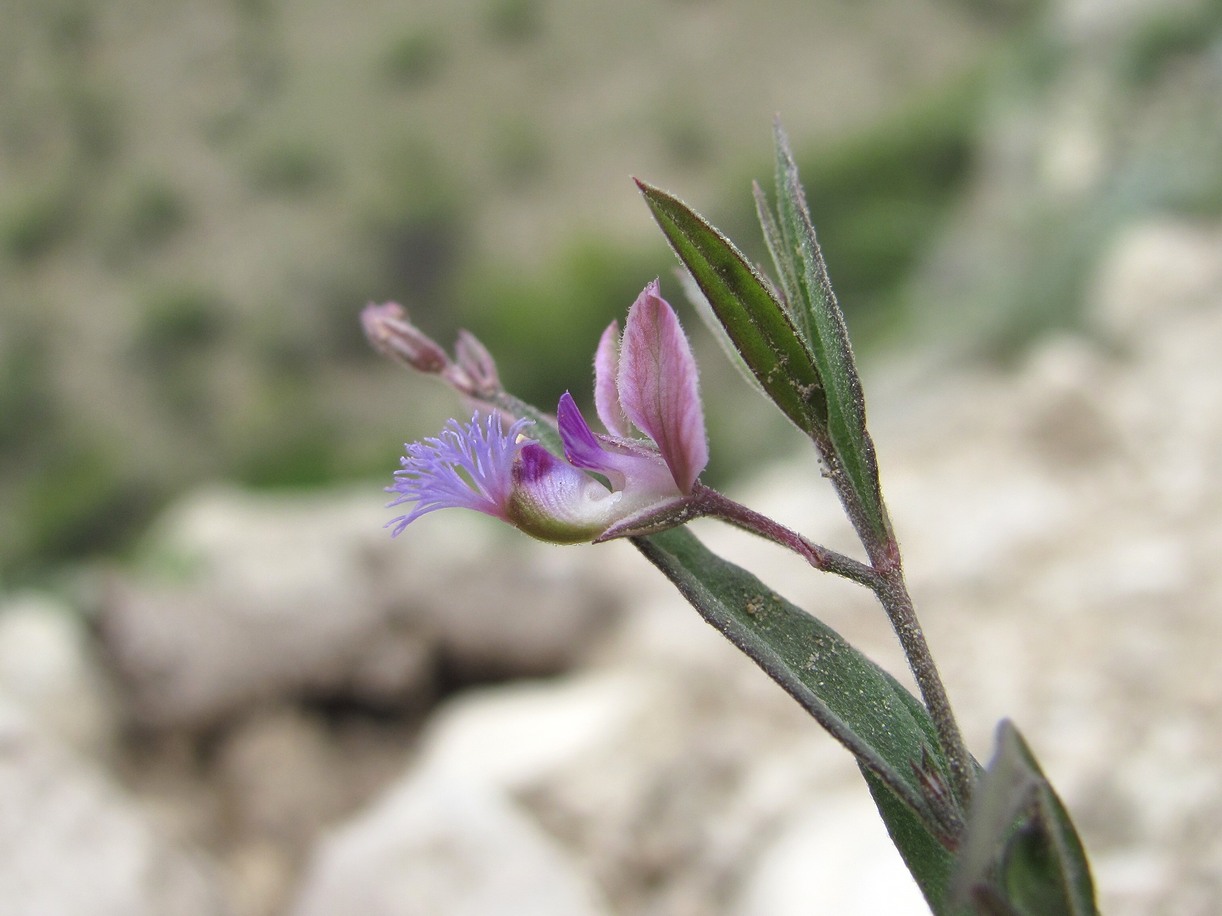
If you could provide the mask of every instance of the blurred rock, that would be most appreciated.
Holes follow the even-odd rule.
[[[101,669],[82,618],[74,610],[45,595],[26,593],[7,597],[0,606],[0,697],[6,696],[23,708],[31,722],[84,756],[108,757],[112,749],[115,723],[110,688]]]
[[[347,808],[350,789],[335,778],[334,759],[338,754],[323,723],[317,718],[288,710],[253,715],[226,734],[217,756],[218,779],[232,819],[241,833],[266,839],[299,854],[303,841],[316,833],[327,820]]]
[[[235,724],[218,741],[213,761],[213,775],[226,835],[237,839],[223,854],[243,914],[282,914],[306,856],[323,828],[356,809],[400,771],[409,743],[407,729],[384,729],[376,744],[364,739],[351,728],[340,729],[328,724],[324,717],[297,709],[284,708],[256,711]]]
[[[447,674],[461,683],[540,676],[563,671],[583,660],[619,615],[627,598],[621,585],[597,576],[598,547],[586,546],[560,549],[530,540],[505,527],[493,527],[486,518],[475,519],[485,535],[440,558],[431,580],[431,598],[403,611],[434,639]],[[401,568],[396,580],[404,595],[417,595],[422,576],[406,577]],[[429,552],[421,551],[415,563],[430,563]]]
[[[187,916],[212,916],[231,912],[213,871],[200,859],[166,842],[143,817],[139,809],[99,774],[80,764],[31,724],[12,702],[0,699],[0,914],[7,916],[160,916],[171,913]]]
[[[759,913],[758,884],[777,879],[771,849],[791,831],[802,799],[811,799],[824,816],[824,841],[838,833],[864,837],[856,849],[897,893],[877,895],[865,904],[888,902],[881,910],[862,905],[841,862],[810,854],[803,857],[802,881],[821,890],[803,903],[845,914],[920,912],[920,898],[880,824],[873,818],[853,824],[835,817],[836,801],[854,792],[852,762],[782,693],[726,644],[721,662],[707,669],[638,669],[628,679],[647,700],[616,728],[606,730],[587,752],[521,781],[515,791],[538,820],[575,851],[610,899],[614,913],[654,914]],[[791,897],[789,906],[803,905]]]
[[[115,576],[100,615],[100,629],[121,676],[130,713],[137,722],[162,727],[208,725],[251,703],[294,696],[343,696],[366,704],[419,711],[430,703],[443,675],[448,680],[487,679],[549,673],[566,667],[582,656],[594,635],[608,624],[610,606],[570,559],[544,556],[538,544],[492,550],[493,524],[475,525],[436,538],[425,534],[426,520],[412,530],[415,537],[392,541],[382,527],[388,516],[373,487],[348,495],[292,498],[221,491],[200,492],[170,512],[153,534],[151,561],[162,573]],[[512,594],[513,614],[503,612]],[[471,574],[478,556],[479,575]]]
[[[1187,313],[1216,306],[1218,293],[1222,286],[1222,226],[1165,218],[1134,223],[1122,232],[1098,270],[1096,281],[1087,301],[1088,318],[1101,330],[1127,346],[1141,346],[1146,336]]]
[[[360,913],[369,916],[485,916],[490,913],[520,913],[535,916],[601,916],[607,912],[593,886],[576,870],[563,851],[509,799],[486,786],[466,781],[451,782],[435,771],[428,776],[405,781],[368,812],[324,842],[307,876],[294,913],[298,916],[329,916],[336,913]]]
[[[371,807],[324,842],[309,870],[296,913],[364,912],[388,916],[506,912],[575,914],[608,912],[574,858],[554,841],[514,796],[514,791],[556,772],[559,767],[598,748],[643,706],[646,699],[639,687],[617,676],[552,685],[519,685],[469,694],[447,705],[430,724],[416,765]]]
[[[788,835],[793,795],[839,796],[853,768],[843,753],[809,725],[802,712],[726,644],[696,665],[622,660],[616,667],[565,680],[479,691],[448,703],[428,726],[415,765],[385,797],[323,844],[308,876],[299,914],[352,910],[369,899],[319,888],[400,888],[399,905],[367,911],[388,914],[553,912],[486,897],[485,880],[494,880],[504,860],[516,861],[520,840],[507,830],[491,836],[477,810],[511,811],[528,834],[538,831],[563,851],[564,867],[553,864],[561,886],[598,887],[606,902],[570,912],[654,914],[759,913],[762,887],[746,890],[740,905],[726,899],[759,862],[769,876],[777,869],[760,851]],[[855,819],[860,851],[894,892],[878,890],[867,901],[889,901],[888,913],[920,912],[921,900],[878,823],[855,808],[844,817]],[[479,852],[478,880],[459,880],[451,864],[418,887],[400,883],[407,860],[420,870],[437,855],[425,846],[442,838],[452,850]],[[843,893],[817,898],[842,914],[877,912],[854,905],[852,881],[843,880]],[[801,874],[817,883],[836,879],[845,862],[825,863],[807,858]],[[845,822],[825,819],[824,843]],[[428,827],[418,825],[416,810],[433,812]],[[698,637],[704,624],[690,614],[686,623]],[[381,850],[389,845],[399,850],[398,857]]]
[[[806,916],[815,911],[842,914],[876,914],[924,916],[929,910],[907,870],[900,864],[868,793],[851,791],[847,786],[841,791],[824,791],[789,813],[778,825],[774,835],[761,836],[759,846],[727,912],[737,916]]]
[[[101,631],[126,688],[128,705],[135,720],[152,725],[200,725],[215,721],[246,704],[287,694],[340,689],[351,680],[369,651],[384,657],[389,643],[409,642],[401,654],[406,662],[422,657],[410,644],[417,635],[394,630],[385,608],[372,601],[363,533],[377,529],[376,506],[343,499],[304,501],[210,490],[173,509],[153,534],[154,560],[169,571],[146,579],[124,578],[114,581],[100,616]],[[427,666],[405,664],[391,686],[409,694],[427,681]]]

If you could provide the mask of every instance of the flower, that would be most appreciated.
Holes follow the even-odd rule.
[[[602,335],[595,357],[594,407],[608,433],[594,433],[568,391],[560,399],[555,419],[565,458],[558,457],[528,435],[532,420],[517,418],[506,428],[500,413],[481,418],[479,412],[465,425],[452,419],[439,437],[408,445],[390,492],[398,494],[390,506],[414,503],[412,511],[391,521],[396,536],[421,515],[442,508],[468,508],[497,517],[538,538],[559,543],[581,543],[648,531],[680,523],[709,457],[695,361],[673,308],[659,295],[657,280],[646,286],[629,311],[622,337],[614,321]]]

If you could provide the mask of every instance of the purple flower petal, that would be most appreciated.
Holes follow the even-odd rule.
[[[631,435],[630,423],[623,410],[618,389],[618,371],[620,340],[618,322],[612,322],[601,336],[594,362],[595,374],[594,397],[596,411],[605,428],[613,435],[625,438]]]
[[[566,391],[560,399],[557,411],[558,430],[562,440],[567,460],[575,467],[600,472],[607,470],[607,454],[592,431],[570,393]]]
[[[627,417],[656,443],[680,491],[689,495],[696,480],[708,462],[708,449],[694,357],[674,311],[658,293],[657,280],[646,286],[629,311],[620,351],[617,384],[620,402]]]
[[[670,471],[657,448],[643,439],[620,439],[596,435],[588,425],[571,395],[567,392],[562,396],[557,410],[558,426],[568,462],[575,467],[605,476],[615,491],[631,491],[630,498],[667,498],[680,493]]]

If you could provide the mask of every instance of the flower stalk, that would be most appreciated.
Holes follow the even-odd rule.
[[[733,500],[716,490],[700,485],[694,495],[693,508],[700,516],[715,518],[789,549],[801,556],[815,569],[837,575],[876,591],[882,584],[882,579],[875,569],[852,558],[817,544],[772,519]]]

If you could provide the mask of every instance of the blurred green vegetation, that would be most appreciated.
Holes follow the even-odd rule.
[[[1196,5],[1173,5],[1166,9],[1157,10],[1122,44],[1118,58],[1118,66],[1129,82],[1136,86],[1148,86],[1178,60],[1189,59],[1218,48],[1222,37],[1222,2],[1207,0]]]
[[[924,99],[886,120],[825,149],[806,152],[799,162],[816,226],[838,298],[849,317],[858,346],[890,339],[905,331],[902,297],[905,280],[940,237],[941,231],[974,169],[980,99],[977,80],[969,78],[934,97]]]
[[[486,31],[495,40],[503,43],[512,44],[524,43],[539,37],[545,26],[545,5],[543,0],[485,0],[484,18]]]
[[[1032,148],[1026,174],[1046,185],[1042,192],[1022,197],[1024,188],[1012,185],[1004,192],[1017,202],[1009,226],[992,232],[992,242],[1003,246],[1004,260],[979,273],[965,289],[989,305],[989,320],[980,330],[979,351],[993,360],[1014,360],[1034,340],[1053,331],[1083,332],[1084,308],[1094,267],[1120,228],[1146,216],[1218,219],[1222,210],[1222,110],[1216,103],[1222,92],[1222,5],[1215,0],[1188,0],[1171,5],[1152,4],[1132,12],[1124,28],[1108,32],[1108,42],[1049,28],[1047,22],[1028,28],[999,61],[992,78],[993,96],[1024,111],[1041,104],[1047,112],[1043,148]]]
[[[324,187],[334,170],[324,151],[308,142],[279,139],[273,143],[252,153],[246,170],[251,189],[257,193],[280,196],[297,197],[310,195]]]
[[[495,341],[496,351],[509,355],[502,370],[503,382],[525,400],[552,408],[567,387],[581,401],[589,400],[594,347],[607,324],[622,317],[647,280],[669,270],[674,262],[664,246],[633,249],[608,244],[604,239],[575,239],[559,251],[546,270],[524,275],[511,264],[484,263],[476,266],[459,282],[457,300],[464,323],[473,328],[478,321],[481,339]]]
[[[341,31],[331,11],[264,0],[145,7],[132,0],[14,0],[0,12],[0,173],[11,178],[0,185],[0,576],[23,576],[63,559],[120,547],[181,488],[219,477],[274,488],[389,474],[401,440],[430,432],[433,390],[381,363],[364,342],[355,316],[365,301],[397,299],[442,343],[467,326],[497,353],[505,381],[524,397],[549,406],[566,387],[586,400],[596,337],[658,275],[675,303],[683,298],[669,277],[675,263],[642,207],[633,232],[590,208],[605,198],[585,193],[594,176],[627,171],[590,153],[613,137],[645,178],[664,172],[678,191],[760,259],[748,183],[772,178],[766,110],[751,124],[717,122],[728,102],[709,90],[732,64],[759,70],[759,59],[730,60],[722,50],[700,58],[706,71],[661,77],[663,23],[692,21],[715,37],[716,5],[689,2],[636,7],[580,32],[565,24],[571,9],[539,0],[465,0],[461,15],[446,7],[379,5],[348,11]],[[973,67],[948,84],[900,96],[830,130],[803,110],[789,121],[831,274],[859,345],[880,345],[908,332],[915,319],[911,281],[963,209],[981,169],[981,123],[1003,82],[1037,100],[1073,65],[1071,50],[1018,13],[1020,3],[1005,3],[1004,27],[972,50]],[[1141,145],[1087,205],[1036,204],[1016,216],[1015,276],[986,295],[994,301],[1038,300],[1007,312],[1010,340],[1065,317],[1092,256],[1120,215],[1155,206],[1222,211],[1222,175],[1195,136],[1181,143],[1170,120],[1163,131],[1176,142]],[[1158,112],[1182,61],[1217,49],[1221,16],[1208,4],[1152,18],[1115,52],[1113,65],[1146,111]],[[713,433],[722,476],[757,459],[757,413],[723,420],[733,434]],[[594,139],[583,160],[563,145],[559,128],[573,125],[567,142]],[[539,223],[552,226],[547,245],[532,240]],[[810,28],[808,5],[787,12]]]
[[[393,86],[403,88],[418,88],[439,77],[446,63],[447,52],[443,37],[435,30],[416,28],[403,34],[392,43],[383,54],[382,68],[389,83]]]
[[[59,245],[73,229],[73,216],[70,200],[67,195],[54,189],[38,189],[24,194],[13,200],[6,201],[0,213],[0,247],[8,259],[18,264],[29,264]]]
[[[185,198],[168,180],[146,175],[134,179],[124,196],[113,219],[114,237],[103,243],[119,257],[133,257],[156,249],[172,240],[180,231],[188,226],[190,219],[189,207]]]
[[[501,355],[505,382],[526,399],[550,406],[568,386],[581,401],[588,401],[593,345],[608,322],[619,319],[647,279],[662,275],[676,303],[682,297],[668,278],[675,262],[662,241],[627,243],[579,233],[529,269],[511,259],[471,258],[466,242],[475,213],[440,153],[415,139],[382,154],[384,193],[369,203],[352,233],[362,248],[358,270],[326,269],[308,281],[310,298],[291,306],[294,324],[234,322],[239,310],[220,288],[205,281],[140,279],[133,287],[137,299],[125,366],[146,380],[166,426],[189,429],[213,450],[213,460],[184,464],[264,488],[315,485],[357,474],[376,474],[394,464],[367,440],[383,431],[366,428],[366,443],[352,441],[353,432],[317,394],[319,364],[364,366],[372,361],[354,316],[358,305],[391,290],[434,335],[446,341],[460,325],[472,328]],[[886,302],[929,237],[924,233],[953,200],[970,164],[970,108],[955,94],[819,151],[804,164],[840,292],[849,308],[881,327]],[[15,378],[0,443],[35,436],[57,459],[26,466],[7,529],[6,560],[13,563],[57,560],[89,548],[114,548],[139,526],[178,482],[171,476],[158,487],[143,487],[97,439],[53,433],[33,404],[20,401],[36,397],[36,374],[27,360],[8,364]],[[126,180],[105,243],[112,259],[149,258],[188,233],[196,209],[187,193],[161,177]],[[277,199],[315,193],[331,168],[318,148],[292,140],[254,146],[242,161],[251,192]],[[544,140],[523,121],[505,123],[495,168],[509,185],[540,179],[549,152]],[[218,410],[221,387],[212,376],[224,353],[252,347],[258,371],[247,380],[243,405],[235,411]],[[747,247],[759,243],[750,208],[749,181],[743,179],[713,204]],[[721,445],[720,474],[749,465],[755,453],[734,436]],[[697,155],[699,129],[680,125],[674,129],[691,137],[674,149],[681,158]],[[39,248],[48,252],[63,241],[41,229]],[[66,488],[58,479],[68,467],[80,469]],[[12,257],[22,262],[31,258],[32,241]],[[754,174],[768,174],[765,159]]]

